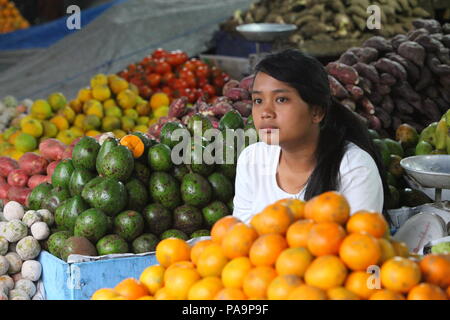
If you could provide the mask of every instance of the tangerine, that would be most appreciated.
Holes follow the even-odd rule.
[[[343,262],[337,257],[333,255],[324,255],[326,256],[321,256],[315,259],[307,269],[304,277],[306,284],[325,290],[332,289],[330,288],[341,286],[344,282],[347,276],[347,270]]]
[[[376,212],[366,211],[358,211],[352,215],[348,221],[346,226],[347,232],[352,233],[362,233],[366,232],[377,238],[382,238],[385,234],[388,229],[388,225],[385,219],[382,214]]]
[[[174,268],[170,273],[165,282],[165,287],[169,296],[173,297],[174,299],[183,300],[187,299],[189,290],[196,282],[200,280],[200,274],[195,269],[189,268]]]
[[[191,252],[191,261],[195,264],[197,264],[198,259],[200,255],[204,250],[207,247],[211,244],[213,243],[213,241],[209,239],[205,239],[207,240],[202,240],[198,242],[192,247]]]
[[[401,294],[397,292],[392,291],[387,289],[383,289],[376,292],[370,296],[369,300],[405,300],[404,296]]]
[[[335,191],[330,191],[321,194],[313,198],[307,202],[304,209],[305,217],[308,219],[312,219],[316,222],[320,223],[325,222],[334,222],[342,225],[346,223],[350,215],[350,207],[348,202],[345,197],[341,194]]]
[[[299,276],[291,274],[286,275],[280,275],[274,279],[272,281],[268,287],[267,292],[267,298],[270,300],[286,300],[291,292],[300,285],[304,283]]]
[[[322,290],[318,288],[312,286],[306,285],[301,285],[295,289],[289,294],[288,299],[291,300],[327,300],[327,298],[326,293]]]
[[[380,259],[381,255],[381,250],[379,245],[377,239],[370,235],[366,234],[353,233],[347,236],[342,243],[339,252],[339,256],[350,269],[357,271],[365,271],[368,267],[372,265],[376,265]]]
[[[202,277],[215,276],[220,276],[224,267],[228,263],[228,259],[225,255],[220,245],[216,244],[212,244],[207,246],[200,255],[197,262],[197,269],[199,273]]]
[[[307,242],[309,233],[313,225],[315,224],[313,220],[299,220],[290,225],[287,231],[286,235],[286,239],[288,243],[289,247],[302,247],[307,248]]]
[[[190,254],[191,249],[189,245],[183,240],[175,238],[168,238],[159,242],[156,248],[156,257],[158,261],[163,267],[167,267],[176,262],[180,261],[189,260]]]
[[[336,287],[327,290],[327,295],[329,300],[360,300],[358,296],[353,292],[343,287]]]
[[[345,282],[345,288],[349,290],[357,295],[363,299],[368,299],[379,289],[376,289],[376,284],[371,283],[372,278],[372,274],[362,271],[355,271],[350,273],[347,278]]]
[[[223,289],[223,285],[221,279],[217,277],[205,277],[199,281],[194,284],[190,289],[188,295],[188,300],[213,300],[219,291]]]
[[[215,300],[245,300],[246,298],[245,294],[243,293],[241,289],[235,288],[224,288],[218,292],[215,297]]]
[[[420,268],[418,264],[406,258],[400,257],[395,257],[390,259],[383,264],[381,268],[381,281],[383,286],[387,289],[397,292],[405,293],[409,291],[420,282],[421,276]]]
[[[287,247],[287,243],[284,237],[279,234],[274,233],[272,234],[266,234],[261,236],[255,241],[251,247],[249,254],[250,260],[253,265],[258,266],[271,266],[275,264],[280,253]]]
[[[148,290],[145,285],[141,283],[137,280],[133,278],[127,278],[118,283],[114,289],[115,292],[119,295],[127,299],[128,300],[135,300],[143,296],[148,295]]]
[[[226,288],[238,288],[236,289],[242,288],[243,281],[248,272],[252,269],[252,265],[248,257],[240,257],[232,260],[227,263],[223,269],[221,275],[223,283]]]
[[[276,270],[279,275],[296,275],[300,277],[303,277],[306,271],[313,260],[313,257],[309,251],[305,248],[289,248],[284,250],[277,258],[275,266]]]
[[[318,223],[312,226],[309,233],[307,243],[307,248],[314,256],[330,255],[338,254],[340,246],[346,235],[344,228],[340,225],[334,222],[325,222],[321,223]]]
[[[215,223],[212,228],[210,234],[211,232],[211,237],[212,241],[213,241],[220,244],[221,243],[224,236],[230,227],[235,224],[239,222],[242,222],[237,218],[233,216],[229,215],[222,218]]]
[[[243,290],[246,296],[250,298],[257,299],[267,299],[267,290],[272,280],[276,278],[277,274],[275,270],[271,267],[267,266],[258,266],[249,271],[245,277],[243,283]]]
[[[279,203],[275,203],[266,207],[263,211],[257,214],[251,219],[250,223],[252,227],[254,227],[258,234],[261,235],[272,233],[285,234],[290,225],[293,221],[293,216],[289,207]]]
[[[232,259],[244,256],[248,256],[251,246],[258,236],[254,228],[243,223],[237,223],[230,227],[230,228],[224,236],[221,243],[222,247],[224,253],[227,258]]]
[[[164,279],[165,268],[162,266],[158,265],[154,265],[147,268],[143,271],[139,279],[141,283],[145,285],[147,288],[150,294],[155,295],[156,291],[163,287]]]
[[[428,282],[439,286],[443,288],[450,286],[450,254],[445,255],[433,254],[427,254],[420,262],[420,268],[426,282]]]
[[[439,287],[433,284],[427,283],[420,283],[412,288],[409,292],[407,296],[408,301],[409,300],[447,300],[447,297],[444,291]]]

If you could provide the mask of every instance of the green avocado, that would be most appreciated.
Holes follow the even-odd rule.
[[[220,201],[214,201],[202,209],[203,218],[207,227],[210,228],[219,220],[227,215],[231,214],[227,206],[227,205]]]
[[[31,210],[38,210],[42,208],[42,204],[43,200],[51,194],[51,190],[54,189],[52,185],[48,183],[42,183],[34,188],[30,194],[28,198],[29,208]]]
[[[95,139],[91,137],[86,136],[82,138],[75,146],[72,153],[72,158],[73,164],[75,168],[82,168],[88,170],[94,171],[96,168],[96,161],[98,153],[100,149],[100,145],[98,143]]]
[[[212,187],[213,197],[215,199],[225,202],[229,201],[234,195],[234,189],[233,185],[226,176],[221,173],[217,172],[215,172],[209,176],[208,180]]]
[[[102,164],[106,155],[110,152],[112,148],[118,145],[118,140],[112,137],[110,137],[105,140],[101,146],[97,155],[96,162],[96,168],[97,172],[100,172],[101,168],[100,169],[100,164]]]
[[[433,146],[428,142],[424,140],[420,140],[415,149],[415,155],[430,155],[433,150]]]
[[[390,163],[390,153],[389,149],[384,141],[380,139],[373,139],[373,142],[378,149],[381,155],[381,157],[386,168],[388,168]]]
[[[117,254],[128,253],[129,251],[129,247],[127,242],[117,234],[110,234],[103,237],[97,242],[96,247],[99,256],[100,255]]]
[[[143,214],[147,224],[148,230],[152,233],[158,235],[171,228],[173,223],[173,219],[172,214],[168,209],[157,203],[154,203],[149,205],[144,209]]]
[[[187,124],[187,127],[189,131],[192,136],[203,136],[206,130],[214,128],[209,118],[204,115],[200,113],[197,113],[190,117]]]
[[[106,154],[102,160],[99,165],[99,174],[103,176],[108,177],[115,178],[122,182],[126,182],[130,177],[133,171],[134,167],[134,159],[132,154],[130,150],[124,146],[120,145],[118,146],[112,147],[110,151]]]
[[[159,241],[158,237],[153,234],[147,233],[148,234],[143,234],[137,238],[132,242],[132,249],[133,253],[137,254],[150,252],[154,252]]]
[[[84,237],[91,241],[91,242],[95,243],[107,233],[108,226],[108,222],[107,217],[101,210],[92,208],[85,211],[80,214],[76,219],[74,229],[74,236]]]
[[[141,214],[135,211],[128,210],[121,213],[115,217],[114,222],[114,232],[120,236],[127,241],[132,241],[144,232],[144,225],[145,224],[144,219]]]
[[[372,129],[368,129],[369,135],[371,138],[372,139],[380,139],[380,136],[377,131],[376,131]]]
[[[389,192],[390,190],[389,199],[386,200],[388,201],[385,201],[385,207],[388,209],[395,209],[400,207],[400,194],[396,187],[389,185]]]
[[[140,162],[135,162],[134,171],[132,175],[132,177],[136,178],[137,179],[147,187],[148,187],[149,182],[151,173],[149,167],[148,169],[147,165]]]
[[[81,196],[75,196],[64,203],[63,215],[62,220],[63,218],[63,225],[67,231],[68,230],[74,232],[75,223],[79,215],[84,212],[90,208],[88,204],[83,200]]]
[[[174,140],[172,140],[172,135],[175,130],[187,130],[185,126],[184,127],[181,123],[175,122],[166,122],[161,129],[160,138],[161,143],[166,145],[171,149],[175,147],[181,140],[183,138],[179,137],[180,141]]]
[[[54,171],[52,175],[52,185],[55,187],[60,187],[69,188],[70,181],[72,174],[74,171],[74,167],[71,159],[66,159],[64,160],[63,160],[56,166]]]
[[[72,174],[70,178],[69,185],[69,190],[72,196],[81,195],[83,189],[88,182],[95,178],[96,178],[96,174],[88,170],[84,169],[75,169]]]
[[[180,183],[173,177],[167,173],[163,172],[154,172],[150,178],[149,188],[150,194],[152,198],[156,203],[160,203],[165,207],[169,209],[174,209],[181,204]]]
[[[183,177],[183,180],[181,186],[181,194],[183,201],[187,204],[198,207],[202,207],[209,203],[211,199],[212,195],[212,188],[209,182],[202,176],[196,173],[189,173]]]
[[[389,138],[385,138],[387,139],[383,139],[383,140],[388,148],[390,153],[396,155],[397,155],[402,158],[404,157],[404,152],[402,147],[400,143],[396,141]]]
[[[190,239],[191,239],[199,237],[210,236],[210,231],[206,229],[202,229],[198,230],[194,232],[190,235]]]
[[[182,205],[174,210],[173,217],[174,222],[173,224],[173,228],[182,231],[187,234],[190,234],[196,230],[202,227],[203,223],[202,212],[198,209],[190,205]]]
[[[62,203],[70,198],[70,193],[68,189],[63,187],[54,187],[50,192],[50,193],[47,198],[45,198],[42,202],[42,209],[46,209],[50,211],[51,213],[55,213],[56,210]]]
[[[64,214],[66,209],[66,205],[69,200],[66,200],[62,203],[61,203],[55,211],[54,216],[57,227],[63,230],[68,230],[64,225]]]
[[[188,235],[183,232],[183,231],[175,229],[170,229],[161,234],[161,240],[163,240],[169,238],[176,238],[181,239],[186,241],[190,239],[189,238]]]
[[[64,245],[65,241],[73,235],[71,232],[67,231],[59,231],[50,235],[50,236],[47,241],[47,243],[48,251],[53,255],[59,258],[61,258],[61,251]]]
[[[94,188],[104,180],[104,178],[102,177],[96,177],[88,182],[83,188],[81,194],[82,198],[88,203],[90,204],[93,201],[94,197]]]
[[[157,144],[153,146],[149,149],[148,158],[148,163],[151,169],[155,171],[169,171],[173,168],[173,163],[171,159],[171,151],[170,147],[166,145],[161,143],[162,144]]]
[[[144,184],[137,179],[133,178],[125,185],[128,195],[128,202],[127,209],[140,212],[144,209],[148,202],[149,198],[147,188]]]
[[[244,127],[244,122],[239,112],[235,110],[231,110],[224,115],[219,122],[219,130],[233,129],[234,130],[239,129],[243,129]]]
[[[171,175],[175,177],[179,182],[181,182],[184,176],[188,173],[189,173],[189,170],[186,165],[182,164],[180,165],[174,166],[171,172]]]
[[[115,216],[120,212],[127,206],[128,202],[128,197],[126,189],[123,183],[114,178],[109,177],[107,178],[103,178],[97,183],[86,191],[86,188],[89,184],[83,189],[82,195],[83,199],[92,207],[102,210],[106,214],[110,216]]]

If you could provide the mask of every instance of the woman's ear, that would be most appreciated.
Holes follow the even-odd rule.
[[[323,119],[325,115],[323,108],[322,108],[318,106],[313,106],[312,112],[313,110],[312,116],[313,114],[312,120],[314,124],[316,124],[320,123]]]

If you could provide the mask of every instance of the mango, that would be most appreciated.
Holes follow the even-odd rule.
[[[33,119],[28,119],[28,120],[21,123],[21,128],[22,132],[29,134],[36,138],[42,137],[43,133],[43,126],[39,120]]]
[[[101,125],[101,121],[99,117],[96,115],[87,115],[83,121],[83,129],[86,131],[99,129]]]
[[[77,98],[81,103],[84,103],[92,99],[93,98],[92,95],[91,89],[87,87],[88,88],[84,88],[80,89],[78,93]]]
[[[69,124],[68,120],[64,117],[59,115],[57,115],[50,120],[51,123],[55,124],[59,131],[63,131],[68,129],[69,128]]]
[[[129,89],[125,89],[118,94],[116,99],[120,107],[124,109],[130,109],[134,107],[137,103],[137,100],[138,94]]]
[[[69,106],[66,106],[62,108],[58,114],[64,117],[68,120],[69,124],[73,124],[75,119],[76,115],[75,111]]]
[[[93,98],[97,100],[102,102],[109,99],[111,96],[111,92],[109,88],[106,84],[102,85],[97,85],[93,87],[92,88],[92,92]]]
[[[121,123],[120,119],[116,117],[106,116],[102,121],[102,130],[105,132],[111,132],[117,129],[120,129],[121,127]]]
[[[50,94],[47,99],[54,112],[56,112],[66,106],[67,102],[66,98],[63,94],[59,92],[55,92],[55,93]]]
[[[98,73],[100,74],[97,74],[93,77],[91,78],[90,82],[91,88],[92,88],[98,85],[107,85],[108,83],[108,79],[106,75],[102,73]]]
[[[116,76],[118,77],[111,77],[109,80],[109,85],[112,91],[115,95],[117,95],[121,92],[129,88],[129,86],[128,82],[124,79],[120,77]]]
[[[40,120],[45,120],[51,117],[52,115],[52,109],[48,102],[46,100],[40,99],[35,101],[31,107],[31,108],[30,112],[33,117]]]

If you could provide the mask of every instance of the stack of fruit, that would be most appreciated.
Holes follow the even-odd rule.
[[[49,227],[53,222],[53,215],[47,210],[29,211],[25,211],[22,205],[16,202],[12,201],[5,205],[3,212],[0,215],[0,300],[31,300],[40,300],[40,296],[36,294],[36,282],[41,278],[42,266],[36,259],[41,251],[41,245],[48,237],[50,233]]]
[[[13,125],[18,121],[18,117],[23,114],[28,112],[28,110],[31,106],[34,101],[27,99],[19,103],[15,97],[11,96],[5,96],[0,102],[0,132],[4,131],[12,125]],[[0,136],[0,141],[2,138]]]
[[[30,26],[29,22],[22,16],[20,12],[16,7],[13,1],[5,0],[0,0],[0,33],[6,33],[22,29],[26,29]]]
[[[450,267],[450,256],[433,254],[424,257],[420,262],[410,256],[405,245],[390,239],[387,223],[381,214],[374,212],[360,211],[350,216],[349,205],[343,196],[335,192],[327,192],[306,202],[292,199],[281,200],[269,206],[253,217],[249,226],[233,216],[224,217],[213,226],[210,239],[197,242],[192,248],[184,240],[171,238],[161,241],[156,248],[156,257],[159,263],[144,270],[139,281],[131,278],[123,280],[113,289],[101,289],[94,293],[91,299],[191,299],[195,300],[220,299],[231,299],[354,300],[364,299],[375,300],[433,299],[438,300],[450,300],[450,279],[447,274]]]
[[[137,86],[140,94],[143,98],[148,99],[155,93],[159,92],[163,92],[167,94],[171,100],[182,96],[187,98],[190,103],[194,103],[199,98],[207,94],[209,100],[211,100],[219,93],[226,82],[230,80],[229,76],[224,72],[216,67],[210,67],[205,63],[195,58],[189,58],[186,53],[178,50],[169,52],[163,49],[159,48],[138,63],[129,65],[126,69],[117,74]]]

